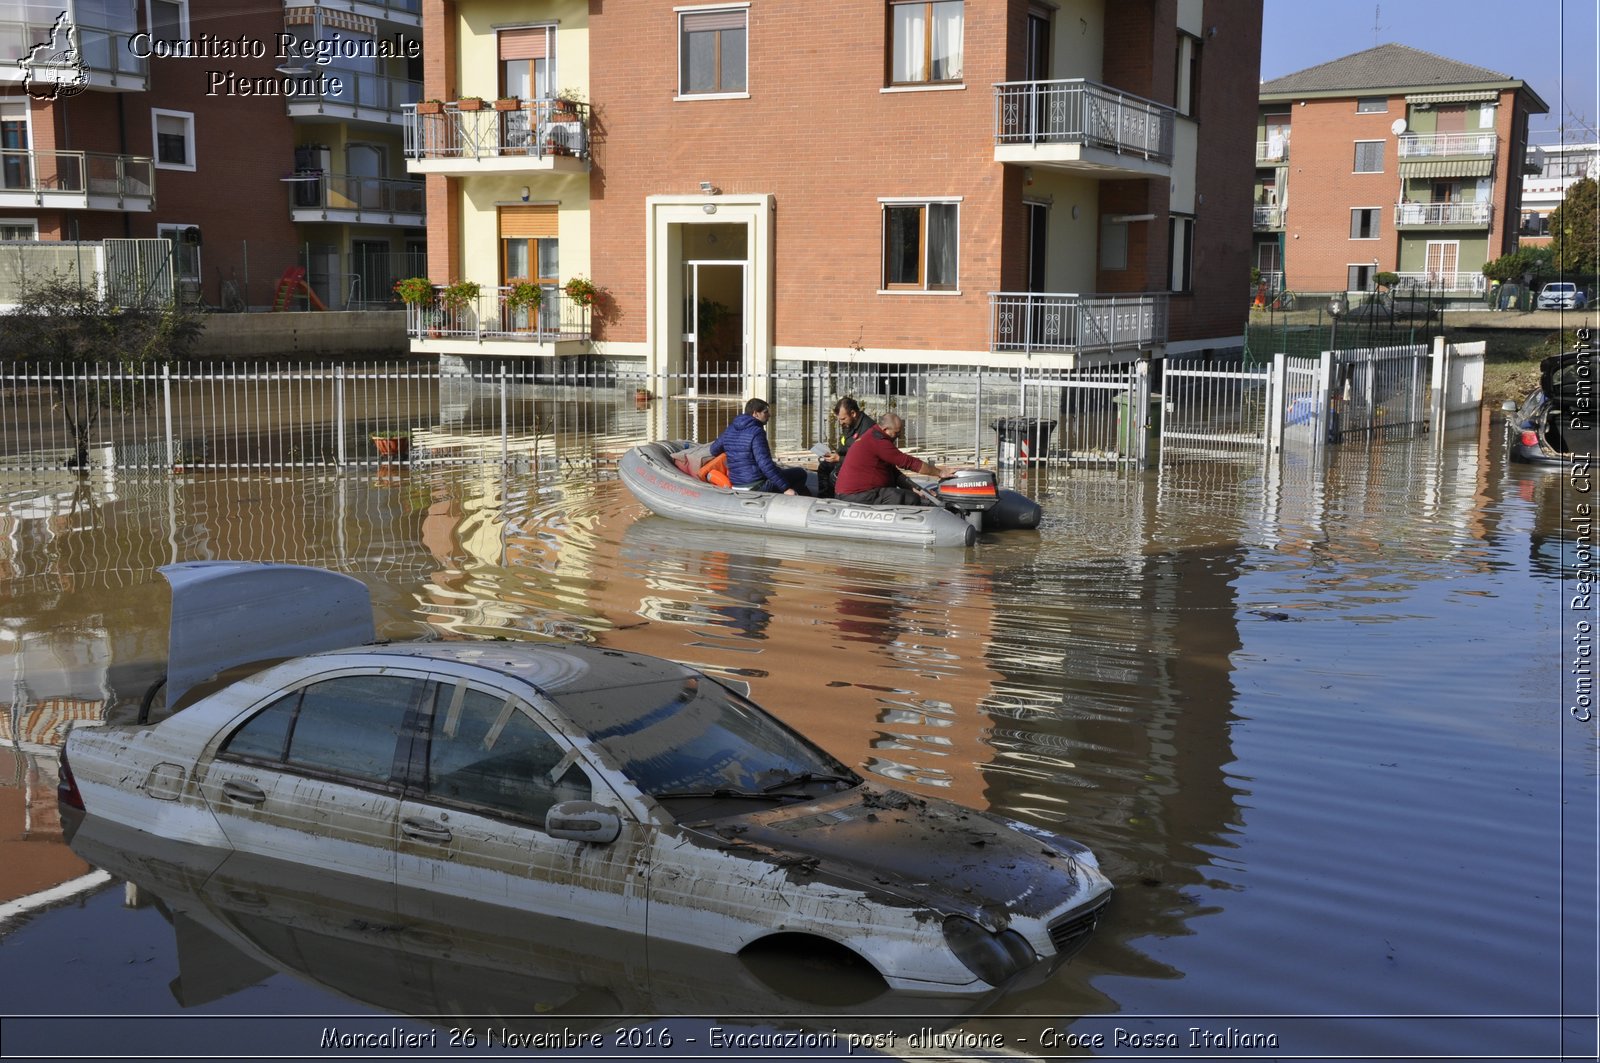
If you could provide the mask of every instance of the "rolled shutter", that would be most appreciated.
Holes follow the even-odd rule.
[[[525,60],[545,59],[549,53],[548,41],[549,27],[525,28],[502,30],[497,35],[500,61]]]
[[[502,238],[533,238],[552,239],[558,237],[558,207],[552,204],[545,205],[511,206],[501,207],[499,216],[500,234]]]
[[[746,10],[741,8],[715,11],[685,13],[682,17],[682,28],[685,33],[744,29],[746,22]]]

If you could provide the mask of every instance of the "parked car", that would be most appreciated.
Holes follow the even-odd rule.
[[[1587,336],[1580,333],[1580,341],[1573,350],[1545,358],[1540,365],[1540,386],[1517,407],[1507,411],[1508,453],[1510,460],[1537,464],[1560,465],[1570,462],[1575,455],[1594,456],[1597,442],[1596,416],[1600,409],[1600,394],[1597,390],[1596,355]]]
[[[371,611],[365,585],[347,576],[297,566],[195,561],[161,569],[173,589],[166,701],[178,709],[160,722],[74,730],[63,745],[59,799],[69,832],[91,815],[155,835],[362,876],[388,887],[560,915],[570,921],[733,954],[781,941],[806,953],[857,956],[897,992],[983,994],[1040,980],[1084,944],[1113,889],[1087,847],[1041,828],[869,782],[729,687],[675,662],[591,646],[497,641],[375,644],[308,652],[319,640],[371,634]],[[239,679],[247,659],[283,661]]]
[[[1552,282],[1544,285],[1538,294],[1536,304],[1538,309],[1582,309],[1587,306],[1586,294],[1571,282]]]

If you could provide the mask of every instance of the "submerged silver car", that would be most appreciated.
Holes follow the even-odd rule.
[[[179,709],[160,723],[75,730],[63,748],[60,795],[66,822],[94,816],[156,835],[361,876],[387,886],[559,916],[575,922],[733,954],[774,944],[866,962],[896,992],[979,993],[1040,980],[1086,942],[1109,900],[1111,886],[1084,845],[1029,825],[870,783],[728,687],[672,661],[586,646],[511,642],[438,642],[312,651],[318,641],[371,639],[371,614],[365,586],[346,576],[293,566],[201,561],[162,569],[174,590],[167,700]],[[284,656],[302,654],[236,679],[246,661]]]

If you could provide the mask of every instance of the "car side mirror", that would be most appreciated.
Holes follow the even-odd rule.
[[[545,821],[546,832],[552,837],[596,844],[610,843],[620,835],[621,817],[611,808],[591,801],[574,800],[559,803],[549,808]]]

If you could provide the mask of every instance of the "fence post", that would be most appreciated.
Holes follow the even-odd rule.
[[[1430,410],[1431,426],[1436,435],[1442,434],[1444,422],[1445,390],[1449,377],[1447,360],[1449,349],[1443,335],[1434,337],[1430,385]]]
[[[337,364],[334,368],[334,407],[336,431],[336,464],[343,468],[347,463],[344,382],[344,367]]]
[[[1326,443],[1332,443],[1339,430],[1336,420],[1336,413],[1332,406],[1332,374],[1334,355],[1332,351],[1323,351],[1320,356],[1316,383],[1316,391],[1313,397],[1313,408],[1321,412],[1318,427],[1322,430],[1313,432],[1315,447],[1319,449]]]
[[[1138,466],[1142,468],[1149,465],[1148,440],[1148,422],[1150,393],[1149,362],[1148,358],[1141,358],[1135,363],[1133,384],[1130,393],[1129,426],[1137,439],[1135,450]]]
[[[1282,451],[1287,395],[1287,353],[1275,352],[1269,369],[1264,426],[1265,452],[1264,456],[1269,458]]]
[[[981,367],[977,370],[974,406],[974,465],[982,465],[982,390],[983,372]]]
[[[164,440],[167,463],[170,469],[178,463],[179,457],[175,449],[171,394],[171,364],[162,364],[162,380],[164,420]]]
[[[508,406],[509,402],[506,365],[502,364],[499,368],[501,459],[502,466],[509,465],[509,421]]]

